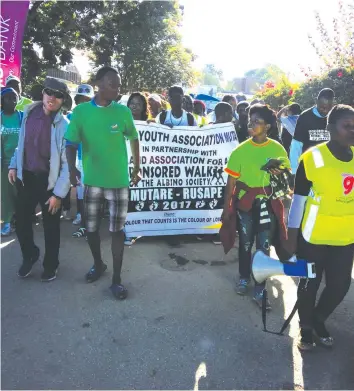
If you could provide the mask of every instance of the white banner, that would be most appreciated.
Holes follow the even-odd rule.
[[[135,121],[136,126],[139,133],[142,175],[142,179],[137,186],[130,188],[130,197],[127,222],[125,228],[128,237],[168,235],[189,234],[209,234],[218,233],[220,226],[220,218],[223,206],[223,197],[227,176],[223,170],[232,151],[238,143],[234,127],[231,123],[210,125],[204,127],[200,129],[196,127],[176,127],[171,129],[166,126],[157,124],[148,124],[142,121]],[[133,168],[133,162],[128,145],[129,167],[130,174]]]

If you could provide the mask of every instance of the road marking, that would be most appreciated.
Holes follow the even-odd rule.
[[[7,242],[2,242],[0,245],[0,247],[1,249],[5,247],[15,241],[15,239],[13,239]]]

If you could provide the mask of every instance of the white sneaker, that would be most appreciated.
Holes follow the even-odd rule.
[[[61,219],[69,221],[67,220],[71,220],[70,211],[66,210],[63,210],[61,215]]]
[[[134,244],[135,240],[135,238],[126,238],[124,242],[124,245],[127,246],[132,246]]]
[[[82,214],[78,213],[72,224],[75,225],[80,225],[81,223],[81,215]]]

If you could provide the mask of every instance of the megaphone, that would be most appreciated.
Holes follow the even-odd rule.
[[[298,259],[294,256],[287,261],[287,263],[283,263],[278,260],[266,255],[263,251],[259,250],[254,253],[252,260],[252,274],[254,279],[258,284],[262,283],[267,279],[272,276],[279,275],[284,275],[297,277],[310,278],[316,278],[315,263],[309,263],[304,260]]]

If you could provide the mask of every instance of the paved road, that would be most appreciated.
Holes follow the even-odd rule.
[[[297,320],[293,321],[289,336],[279,337],[261,332],[260,313],[249,297],[240,297],[235,294],[233,284],[237,269],[235,248],[224,260],[221,247],[185,238],[180,246],[171,246],[163,239],[142,239],[125,251],[124,280],[130,291],[130,298],[124,302],[116,302],[108,291],[110,271],[98,282],[90,285],[85,283],[83,276],[92,263],[86,241],[71,239],[72,225],[63,221],[62,230],[61,264],[57,280],[51,283],[40,283],[41,264],[36,265],[30,278],[21,281],[16,275],[20,260],[18,241],[2,243],[2,389],[198,389],[354,389],[354,285],[343,303],[333,316],[329,324],[337,343],[332,353],[322,349],[302,357],[294,346],[298,335]],[[285,315],[289,313],[295,300],[296,285],[291,278],[281,277],[270,281],[273,308],[268,325],[275,329],[279,328]],[[103,241],[104,257],[111,268],[110,241],[104,226]],[[37,241],[43,249],[42,230],[36,227]]]

